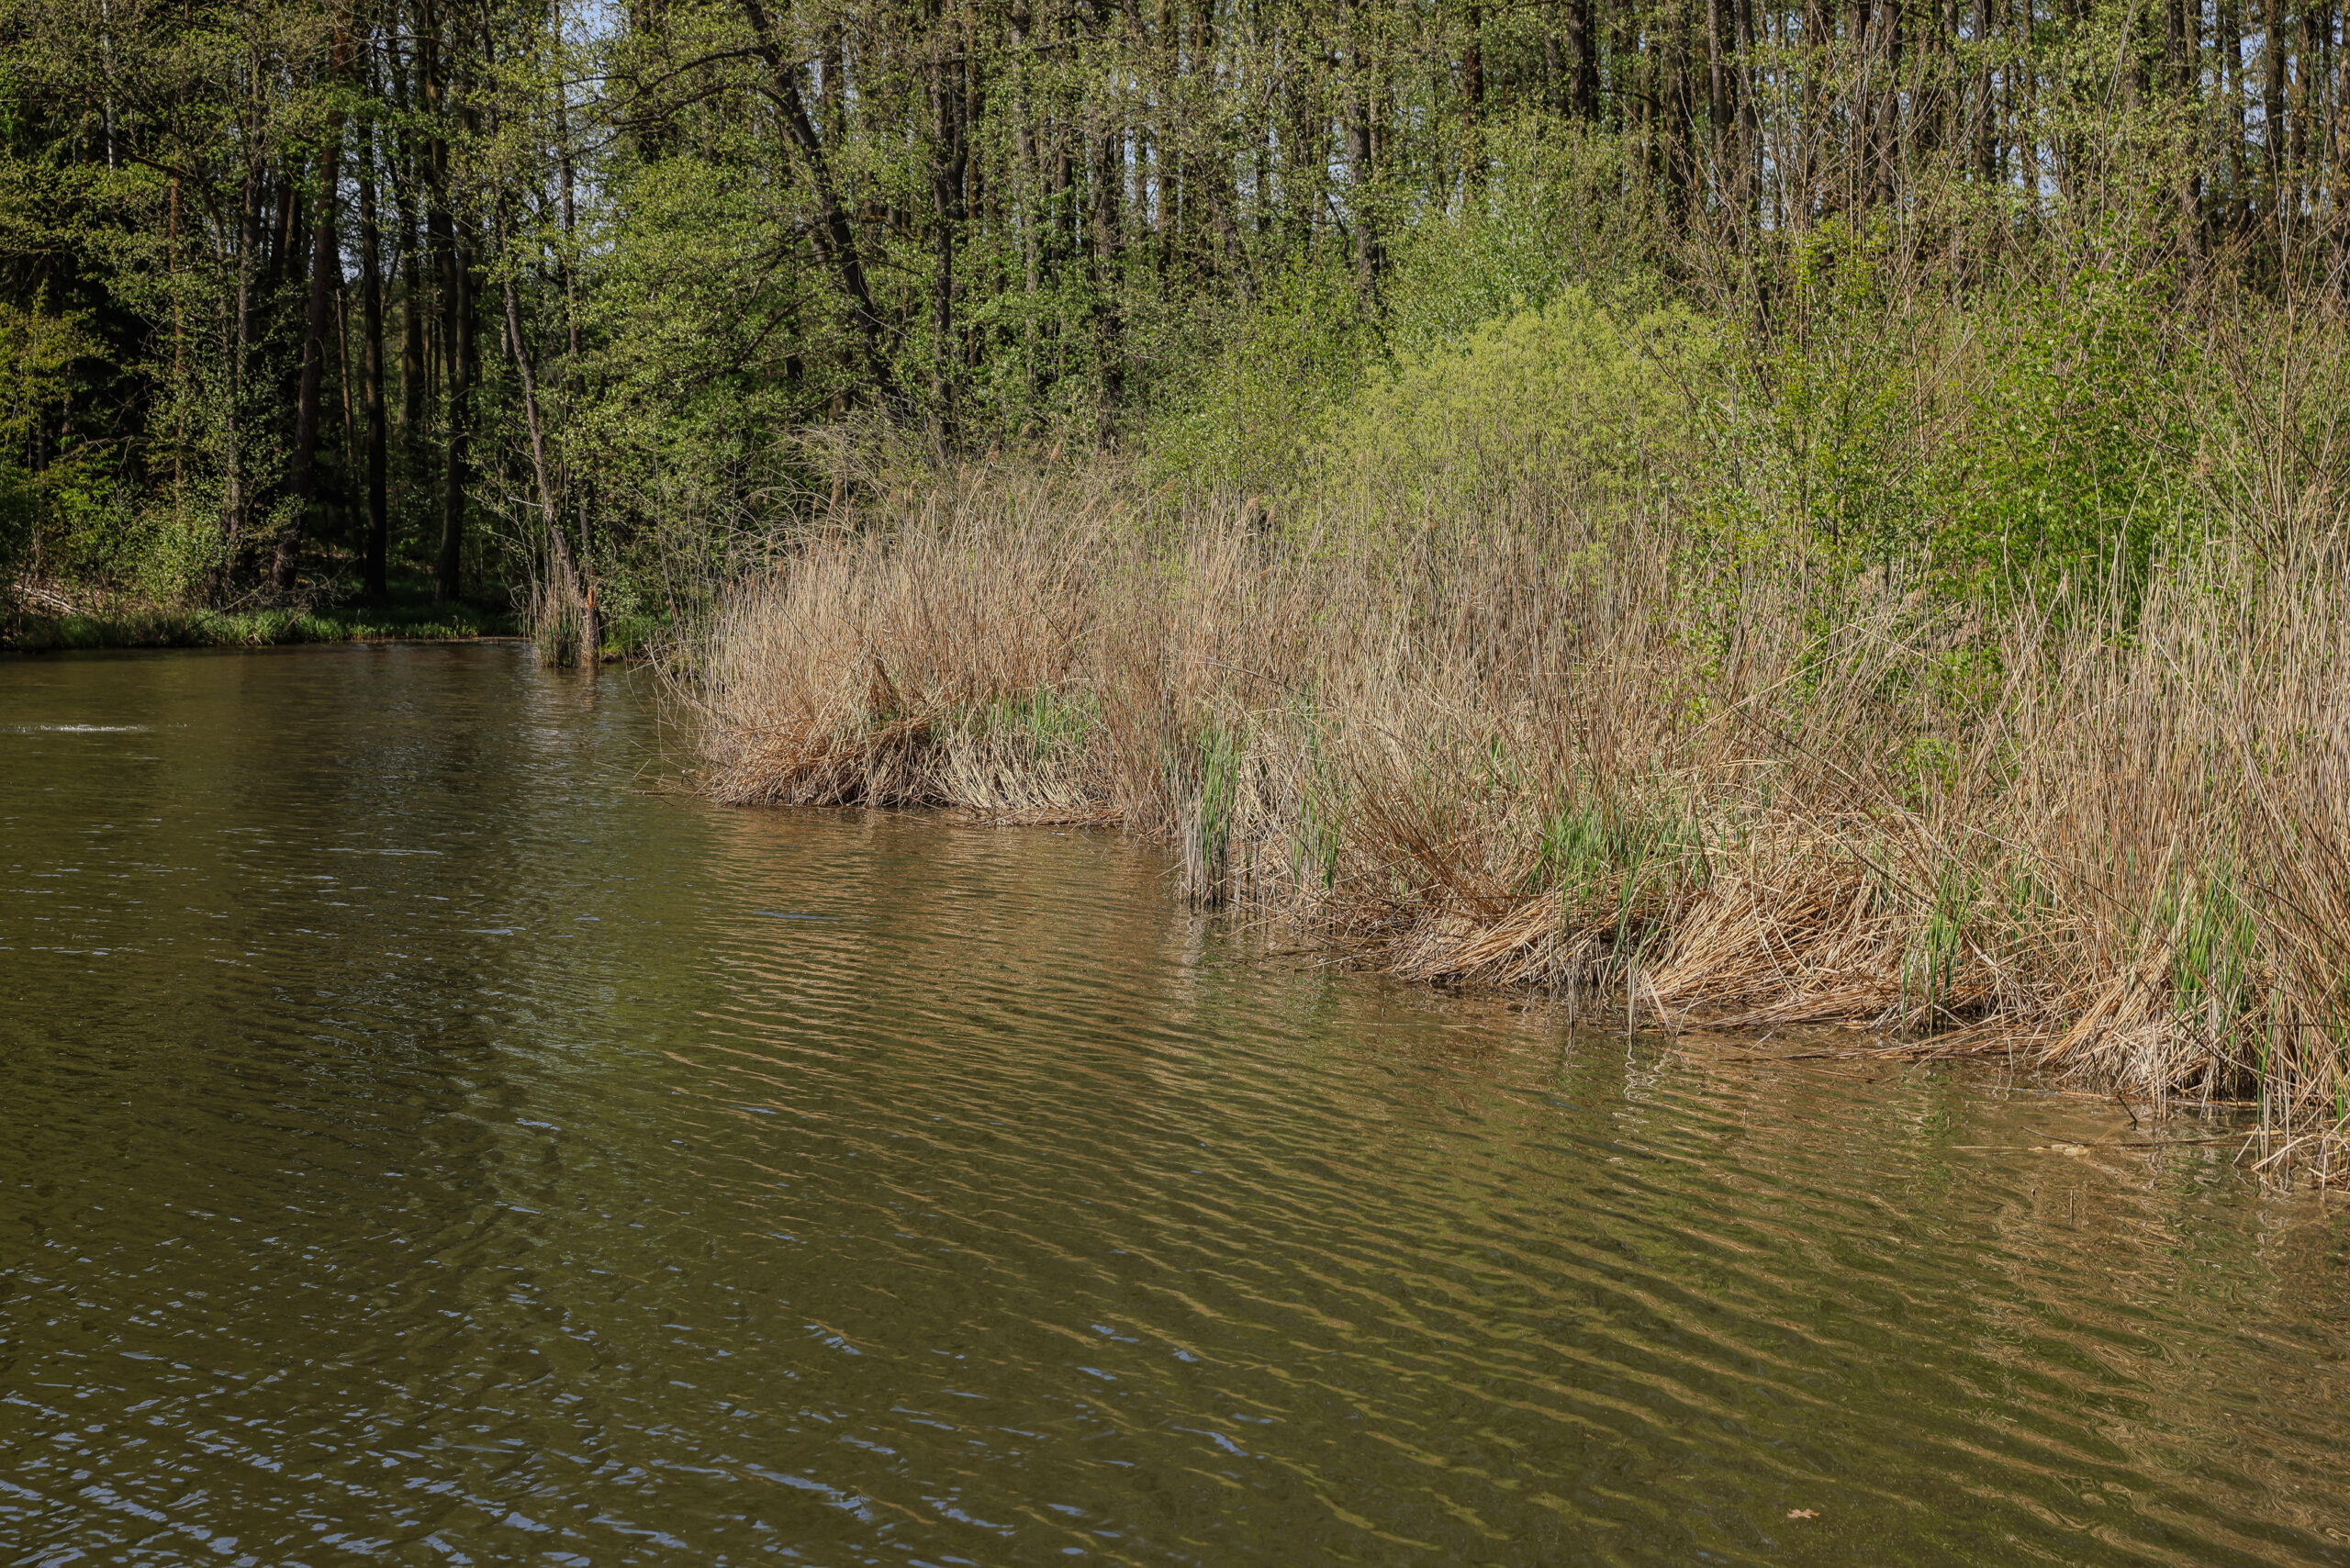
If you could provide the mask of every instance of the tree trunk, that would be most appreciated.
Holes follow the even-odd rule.
[[[1567,49],[1566,112],[1580,122],[1588,124],[1597,118],[1599,104],[1598,54],[1592,0],[1566,0],[1564,11]]]
[[[532,358],[523,335],[516,291],[509,268],[502,287],[508,350],[521,387],[535,482],[560,591],[585,610],[589,598],[573,559],[549,465]],[[591,641],[587,633],[587,622],[592,614],[584,619],[578,657],[584,666],[593,667],[599,656],[600,638]]]
[[[960,49],[949,59],[933,64],[931,86],[936,140],[933,157],[932,185],[934,213],[933,299],[934,398],[941,446],[951,449],[957,435],[956,393],[960,356],[955,346],[955,302],[957,251],[964,220],[968,157],[964,116],[966,91]],[[947,47],[958,42],[949,35],[939,41]]]
[[[1371,25],[1360,0],[1349,8],[1348,77],[1347,84],[1345,133],[1349,178],[1348,212],[1353,226],[1353,252],[1358,279],[1365,304],[1377,309],[1385,259],[1381,241],[1371,121],[1375,86],[1371,67],[1365,58],[1364,34]]]
[[[435,599],[453,600],[460,595],[466,490],[469,485],[471,404],[476,377],[475,312],[471,256],[462,231],[453,225],[446,291],[445,331],[449,348],[449,403],[442,476],[441,533],[435,569]]]
[[[576,281],[571,263],[576,218],[574,161],[563,90],[558,86],[554,98],[561,220],[565,244],[560,259],[567,348],[566,373],[580,352]],[[592,665],[600,658],[601,629],[593,565],[588,485],[584,480],[577,486],[579,545],[576,560],[578,576],[583,588],[581,639],[585,661]]]
[[[1482,119],[1485,93],[1485,78],[1482,43],[1483,9],[1480,6],[1472,3],[1466,10],[1466,37],[1462,60],[1462,93],[1467,117],[1472,127]]]
[[[425,324],[430,315],[417,221],[429,182],[416,138],[405,129],[394,132],[386,152],[386,166],[395,207],[393,263],[400,286],[399,426],[405,472],[410,476],[423,473],[423,398],[431,378],[427,366]],[[411,106],[408,74],[399,50],[399,30],[395,20],[387,26],[384,50],[393,104],[405,120]]]
[[[328,329],[334,314],[334,297],[341,286],[341,259],[337,240],[336,209],[339,198],[338,165],[343,118],[337,111],[329,115],[324,148],[320,155],[320,193],[314,222],[310,285],[288,486],[292,505],[291,517],[277,541],[272,587],[282,596],[294,588],[315,487],[319,417]],[[337,30],[330,70],[339,83],[348,63],[348,34]]]
[[[379,599],[387,592],[388,515],[387,490],[387,438],[384,373],[383,293],[375,174],[375,127],[364,126],[359,145],[359,207],[363,317],[363,374],[365,424],[366,521],[362,566],[364,591]]]
[[[847,213],[839,199],[825,149],[807,114],[798,85],[798,65],[784,56],[759,0],[739,0],[756,39],[759,57],[767,67],[774,98],[784,118],[786,131],[808,164],[822,212],[822,225],[817,242],[820,257],[834,270],[848,298],[863,344],[868,373],[889,412],[902,415],[905,406],[889,361],[883,324],[872,298]]]
[[[242,409],[253,336],[256,286],[255,269],[259,257],[260,169],[248,165],[241,186],[236,253],[236,286],[229,347],[223,437],[225,449],[220,556],[210,574],[209,595],[216,599],[224,597],[238,572],[250,499]]]
[[[2264,147],[2267,181],[2268,215],[2280,267],[2289,237],[2289,208],[2285,196],[2286,144],[2289,132],[2286,97],[2283,0],[2262,0]]]

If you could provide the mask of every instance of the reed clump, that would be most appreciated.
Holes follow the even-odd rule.
[[[2350,638],[2332,560],[2205,561],[2157,570],[2122,601],[2080,594],[1991,611],[1940,606],[1888,572],[1833,575],[1796,550],[1742,565],[1703,553],[1677,525],[1616,508],[1596,526],[1547,505],[1500,506],[1470,522],[1371,529],[1362,518],[1266,524],[1260,508],[1152,513],[1132,471],[1102,462],[1072,468],[956,471],[913,508],[814,537],[730,599],[701,644],[686,698],[699,712],[703,787],[722,801],[963,807],[1001,819],[1114,823],[1174,849],[1185,897],[1283,916],[1348,958],[1421,980],[1545,988],[1685,1025],[1842,1024],[1891,1033],[1904,1050],[1998,1053],[2153,1101],[2257,1099],[2277,1151],[2333,1159],[2350,1092]]]
[[[1357,390],[1297,421],[1280,467],[1201,482],[1272,396],[1245,362],[1136,457],[867,473],[764,574],[737,583],[678,666],[711,794],[740,802],[963,807],[1001,819],[1113,823],[1174,850],[1185,897],[1287,920],[1345,958],[1425,981],[1538,988],[1674,1026],[1860,1025],[1917,1053],[1990,1052],[2149,1102],[2257,1102],[2266,1160],[2338,1162],[2350,1122],[2350,329],[2325,314],[2221,302],[2184,314],[2120,264],[1976,297],[1886,288],[1857,252],[1807,269],[1767,332],[1633,288],[1581,289],[1358,377]]]

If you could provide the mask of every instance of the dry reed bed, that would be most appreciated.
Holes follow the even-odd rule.
[[[2350,1098],[2350,659],[2332,571],[2213,572],[2157,583],[2126,636],[2095,614],[1964,621],[1880,578],[1829,593],[1785,558],[1729,567],[1661,530],[1620,522],[1594,537],[1529,508],[1466,528],[1270,536],[1247,524],[1147,525],[1114,476],[958,475],[908,515],[816,538],[730,599],[691,663],[704,789],[734,803],[964,807],[1002,819],[1113,823],[1178,850],[1185,895],[1285,916],[1348,958],[1424,980],[1546,988],[1685,1025],[1845,1024],[1887,1033],[1903,1051],[1994,1051],[2157,1102],[2256,1098],[2269,1159],[2335,1160]]]

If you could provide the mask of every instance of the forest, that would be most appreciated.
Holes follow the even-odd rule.
[[[651,650],[698,729],[699,786],[733,801],[954,805],[1009,819],[1115,823],[1177,849],[1192,899],[1283,911],[1349,958],[1431,981],[1542,987],[1665,1022],[1888,1028],[1919,1050],[2000,1052],[2153,1097],[2254,1100],[2288,1154],[2311,1126],[2333,1159],[2350,1105],[2350,717],[2337,695],[2350,373],[2350,39],[2334,6],[2269,0],[1811,0],[1797,9],[1739,0],[643,1],[613,10],[424,0],[0,0],[0,552],[15,633],[96,613],[209,616],[243,637],[334,635],[390,603],[462,632],[508,613],[557,661]]]
[[[2143,404],[2150,340],[2276,306],[2331,320],[2350,254],[2339,106],[2350,64],[2334,9],[2185,3],[1755,6],[1749,0],[1551,0],[1517,5],[1315,3],[652,4],[606,10],[403,0],[224,6],[118,0],[13,0],[0,16],[0,297],[8,560],[32,584],[99,584],[171,604],[377,594],[407,577],[439,596],[574,580],[620,616],[667,614],[662,597],[835,503],[885,447],[899,463],[1003,450],[1152,453],[1191,489],[1275,489],[1326,414],[1363,381],[1578,286],[1692,308],[1740,333],[1737,372],[1827,447],[1835,510],[1902,478],[1887,400],[1951,308],[2038,308],[2043,337],[2087,341],[2115,385],[2083,397]]]

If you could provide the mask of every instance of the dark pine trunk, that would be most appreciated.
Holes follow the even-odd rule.
[[[318,440],[328,332],[341,279],[336,220],[341,116],[330,115],[320,162],[320,191],[312,230],[312,256],[303,357],[296,407],[295,436],[287,476],[292,513],[277,542],[272,577],[274,589],[281,595],[293,589],[316,486]],[[331,70],[339,80],[348,62],[348,35],[337,33]]]
[[[470,250],[460,230],[453,233],[449,257],[445,331],[449,344],[449,402],[442,491],[441,535],[435,567],[435,599],[446,602],[460,595],[466,490],[470,480],[471,402],[476,380],[475,306]]]
[[[363,374],[365,428],[366,524],[363,554],[364,591],[378,599],[386,594],[388,545],[387,464],[387,429],[384,380],[383,297],[375,173],[373,126],[364,131],[360,144],[359,200],[363,310]]]

